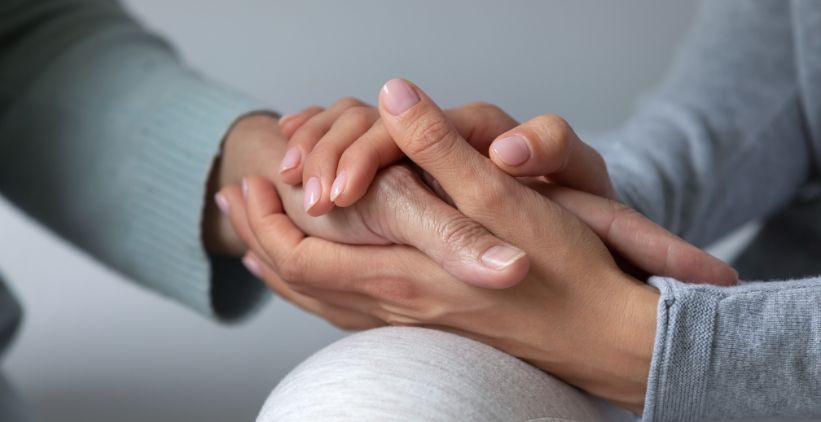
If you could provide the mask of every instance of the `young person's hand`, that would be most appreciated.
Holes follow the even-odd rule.
[[[288,148],[280,168],[283,180],[292,185],[302,184],[305,192],[304,207],[307,213],[315,216],[325,214],[336,205],[344,207],[351,206],[365,195],[379,170],[399,161],[403,156],[379,120],[377,109],[357,99],[346,98],[337,102],[327,109],[314,106],[279,120],[283,135],[289,140]],[[515,120],[499,108],[490,104],[477,102],[446,110],[446,114],[459,133],[478,150],[487,151],[488,145],[500,134],[518,125]]]

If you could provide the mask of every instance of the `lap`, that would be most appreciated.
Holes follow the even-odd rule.
[[[455,335],[430,329],[389,327],[354,334],[327,347],[305,361],[284,378],[268,398],[257,421],[372,421],[422,420],[431,421],[469,420],[474,421],[629,421],[634,419],[629,413],[618,410],[577,390],[524,362],[487,345]]]

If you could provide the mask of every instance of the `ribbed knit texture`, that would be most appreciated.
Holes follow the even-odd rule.
[[[196,74],[184,66],[166,44],[146,32],[108,2],[33,2],[29,12],[41,5],[76,5],[77,12],[63,15],[84,30],[66,31],[64,35],[75,40],[61,51],[54,51],[48,60],[36,55],[4,56],[3,67],[38,63],[40,67],[27,69],[34,76],[17,86],[0,84],[8,107],[0,118],[0,191],[27,213],[102,262],[142,284],[207,314],[228,320],[243,315],[264,297],[264,286],[250,277],[235,260],[210,260],[203,248],[201,222],[206,199],[206,183],[226,132],[240,115],[263,108],[258,102]],[[56,19],[55,27],[61,27],[61,15],[44,14],[42,19]],[[48,32],[48,22],[43,22],[35,32]],[[212,294],[219,286],[219,295]]]

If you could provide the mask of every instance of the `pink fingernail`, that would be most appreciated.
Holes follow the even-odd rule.
[[[246,200],[247,202],[248,197],[248,193],[249,189],[247,179],[243,177],[241,184],[241,188],[244,200]]]
[[[399,79],[392,79],[383,86],[383,98],[385,107],[390,114],[398,116],[419,102],[420,98],[406,81]]]
[[[527,161],[531,156],[531,151],[526,141],[523,137],[516,135],[497,140],[493,143],[491,147],[496,156],[505,164],[509,166],[517,166]]]
[[[311,177],[305,184],[304,189],[304,209],[307,211],[311,209],[319,200],[322,191],[322,187],[319,179],[315,177]]]
[[[503,270],[525,255],[525,252],[517,248],[505,245],[495,246],[490,248],[481,256],[481,260],[486,267],[496,270]]]
[[[227,199],[222,193],[218,192],[219,193],[216,193],[214,198],[217,205],[220,210],[223,214],[227,216],[229,213],[229,203]]]
[[[261,268],[259,263],[256,259],[249,255],[243,257],[242,261],[244,265],[248,270],[251,273],[258,278],[262,278],[261,273]]]
[[[302,154],[301,150],[297,148],[290,148],[283,157],[280,169],[280,174],[286,171],[294,168],[298,166],[301,160]]]
[[[334,182],[333,182],[331,191],[330,198],[333,203],[336,199],[340,196],[344,189],[346,185],[347,181],[347,171],[343,171],[338,174]]]

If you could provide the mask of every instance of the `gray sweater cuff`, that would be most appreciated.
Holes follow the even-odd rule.
[[[711,295],[705,295],[697,290],[687,290],[683,284],[671,279],[660,277],[652,277],[648,282],[659,289],[661,294],[658,307],[656,338],[648,384],[643,419],[648,421],[667,420],[702,420],[704,402],[708,381],[707,376],[713,340],[715,311],[717,299]]]
[[[650,372],[644,412],[645,421],[689,421],[767,418],[816,418],[821,416],[821,331],[821,313],[818,306],[821,301],[821,289],[818,278],[792,281],[743,283],[733,287],[687,284],[669,278],[653,277],[649,282],[660,290],[655,349]]]

